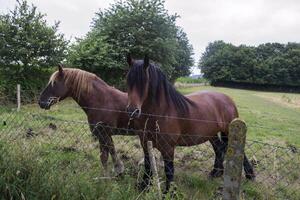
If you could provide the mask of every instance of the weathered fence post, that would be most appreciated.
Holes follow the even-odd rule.
[[[147,143],[147,147],[149,155],[150,160],[151,168],[153,175],[153,180],[156,185],[157,185],[158,195],[159,199],[163,198],[162,197],[161,193],[161,189],[159,180],[157,167],[154,153],[153,148],[153,146],[152,141],[148,141]]]
[[[246,134],[247,128],[245,122],[239,119],[234,119],[229,126],[228,146],[225,159],[224,180],[223,200],[240,200],[240,192],[241,178],[243,166],[244,155],[244,151],[246,138]]]
[[[17,84],[17,111],[19,112],[20,111],[21,103],[21,94],[20,96],[21,89],[20,84]]]

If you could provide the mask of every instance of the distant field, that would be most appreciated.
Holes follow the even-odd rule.
[[[202,83],[207,83],[208,81],[204,78],[197,78],[185,77],[181,77],[177,79],[176,82],[179,83],[194,84],[199,83],[197,84]]]
[[[300,98],[300,94],[277,93],[271,92],[263,92],[248,90],[233,89],[207,86],[200,86],[198,87],[182,88],[178,89],[183,93],[186,94],[203,90],[212,90],[222,92],[230,96],[235,102],[239,110],[240,118],[244,119],[248,126],[248,133],[247,135],[248,139],[253,139],[285,146],[291,144],[300,146]]]
[[[24,105],[20,113],[13,112],[11,107],[0,107],[0,199],[23,199],[93,199],[136,199],[140,194],[135,188],[136,181],[141,173],[141,167],[137,166],[142,157],[142,153],[137,137],[114,136],[115,143],[119,153],[126,165],[126,174],[123,178],[115,179],[103,179],[102,169],[99,163],[99,152],[97,142],[92,140],[87,124],[70,122],[71,121],[86,121],[85,115],[72,100],[67,100],[54,106],[48,111],[43,111],[35,105]],[[179,88],[182,93],[186,94],[203,90],[215,90],[228,94],[237,104],[241,118],[246,121],[248,128],[247,138],[248,142],[246,150],[250,160],[256,163],[255,169],[258,173],[257,182],[250,182],[243,180],[242,192],[245,199],[300,199],[300,174],[298,168],[300,164],[299,152],[300,148],[300,110],[299,106],[300,94],[262,92],[204,86]],[[208,180],[207,175],[213,164],[213,154],[210,145],[208,143],[195,147],[177,148],[176,153],[175,168],[178,199],[218,199],[220,195],[221,178],[214,180]],[[140,199],[157,199],[155,190],[142,195]],[[162,163],[157,155],[159,170],[163,179]]]

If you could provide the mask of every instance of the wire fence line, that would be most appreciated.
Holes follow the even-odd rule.
[[[294,128],[287,128],[271,127],[261,124],[259,119],[263,117],[269,117],[267,118],[273,117],[274,113],[264,111],[259,113],[258,119],[253,123],[249,124],[246,126],[250,129],[254,128],[255,129],[264,130],[275,131],[284,132],[286,131],[298,133],[300,129]],[[20,93],[21,98],[20,100],[24,105],[31,104],[38,102],[40,92],[34,92],[34,93],[30,90],[21,90],[21,95]],[[205,120],[197,119],[190,119],[192,118],[187,119],[179,117],[167,116],[155,115],[151,114],[141,113],[141,115],[152,117],[156,117],[165,118],[167,117],[171,119],[180,119],[189,121],[202,122],[217,123],[214,121]],[[0,104],[5,105],[9,105],[13,102],[17,105],[17,98],[15,97],[7,96],[2,95],[1,97],[0,95]],[[116,110],[105,108],[106,107],[91,108],[81,107],[87,109],[94,110],[123,113],[127,113],[126,109],[122,110]],[[254,113],[252,112],[254,111],[247,107],[238,107],[238,110],[246,111],[250,113]],[[64,105],[64,108],[76,109],[79,107],[76,105],[71,104],[73,105]],[[286,120],[290,120],[290,118],[285,118],[284,116],[280,116],[279,118],[281,122]],[[300,124],[295,123],[294,126],[299,126],[300,128]],[[17,90],[15,95],[16,96],[17,96]],[[226,123],[224,122],[217,122],[220,123]]]
[[[221,123],[228,124],[227,122],[215,121],[199,119],[187,118],[171,116],[156,115],[152,114],[145,113],[141,113],[142,116],[149,117],[155,117],[165,119],[165,118],[174,119],[184,120],[189,121],[200,122],[217,123]],[[300,129],[290,128],[286,128],[270,127],[260,124],[259,119],[254,123],[248,124],[247,123],[247,127],[251,129],[252,128],[263,129],[273,131],[290,131],[298,133]],[[22,96],[22,102],[24,105],[37,103],[39,95],[37,94],[33,96]],[[123,110],[118,110],[110,109],[103,107],[91,108],[93,107],[83,107],[81,108],[92,110],[106,111],[112,113],[114,112],[119,113],[124,113],[128,114],[128,113],[125,109]],[[11,98],[5,97],[0,97],[0,103],[3,105],[9,105],[13,102],[17,102],[16,98],[10,97]],[[64,108],[77,109],[78,109],[78,105],[64,105]],[[266,112],[261,113],[269,116],[272,116],[273,113],[267,112]],[[243,109],[248,111],[251,112],[251,110],[247,108],[238,108],[238,110],[243,110]],[[280,120],[288,120],[288,119],[281,116],[280,115]],[[295,126],[298,125],[300,126],[300,124],[295,124]]]
[[[24,104],[36,103],[37,102],[42,91],[38,92],[34,92],[31,90],[27,90],[21,89],[21,95],[20,93],[21,98],[21,102]],[[14,96],[11,96],[0,94],[0,103],[2,104],[6,103],[17,102],[17,89],[16,92]],[[243,110],[248,111],[253,114],[253,110],[250,108],[246,106],[238,106],[238,110]],[[262,115],[262,116],[269,117],[273,115],[275,113],[264,111],[262,111],[258,113]],[[281,121],[286,119],[289,120],[289,118],[285,118],[284,116],[280,116]],[[100,108],[95,108],[98,109]],[[104,107],[103,109],[105,109]]]
[[[3,103],[0,109],[1,124],[0,129],[0,140],[12,145],[8,147],[13,149],[16,144],[23,151],[27,153],[35,151],[40,152],[46,156],[52,152],[60,152],[62,157],[67,153],[75,155],[84,162],[89,162],[94,161],[99,163],[99,145],[91,139],[90,124],[86,122],[84,116],[80,117],[74,116],[79,110],[75,107],[71,105],[60,109],[67,109],[71,110],[70,114],[66,117],[62,113],[50,114],[41,111],[36,104],[27,106],[19,112],[12,108],[9,103]],[[299,182],[300,173],[298,169],[300,165],[300,155],[299,148],[295,146],[286,147],[275,145],[253,140],[247,140],[245,150],[254,168],[256,175],[256,179],[253,184],[243,180],[242,189],[242,194],[245,199],[253,199],[253,196],[265,199],[295,199],[299,198],[300,180]],[[207,177],[208,173],[212,170],[214,161],[214,152],[211,143],[207,142],[203,144],[191,147],[177,147],[175,155],[175,170],[180,174],[196,174],[201,177]],[[118,155],[124,163],[126,173],[137,179],[141,180],[141,166],[143,154],[138,136],[115,136],[114,140]],[[112,131],[115,135],[121,135],[125,131],[132,131],[132,129],[127,128],[117,128],[103,124],[99,125],[107,131]],[[163,173],[163,161],[158,151],[154,151],[159,171],[160,181],[162,181]],[[215,189],[209,198],[214,199],[221,198],[219,189]],[[191,133],[185,135],[185,140],[193,140],[196,136]],[[27,100],[23,98],[23,103],[31,103],[36,101],[29,98]],[[249,124],[248,127],[263,128],[269,128]],[[105,179],[107,174],[102,174],[98,179]],[[217,183],[222,189],[222,180],[218,180]],[[105,109],[109,112],[126,112],[120,111]],[[142,130],[138,130],[133,135],[139,135]],[[154,132],[148,131],[147,134],[157,134]],[[57,159],[57,164],[61,159],[58,155]],[[67,164],[71,168],[73,162]],[[167,135],[172,133],[159,133]],[[91,109],[103,109],[101,108],[88,108]],[[114,173],[110,172],[110,178]],[[180,120],[189,120],[187,119],[177,119]],[[73,117],[78,119],[69,119]]]
[[[80,124],[88,126],[93,125],[98,125],[98,123],[93,124],[89,123],[85,120],[80,120],[64,119],[64,118],[51,115],[43,114],[46,113],[42,110],[37,110],[33,113],[29,112],[23,112],[22,115],[31,117],[35,119],[44,120],[52,120],[58,122],[69,124]],[[190,121],[203,122],[219,123],[220,122],[209,120],[201,120],[186,118],[181,118],[169,116],[145,114],[143,115],[148,116],[152,116],[164,118],[178,119]],[[109,128],[117,132],[116,135],[123,135],[118,132],[129,130],[131,129],[114,127],[108,125],[102,124],[101,126],[105,128]],[[84,107],[82,108],[87,108],[91,110],[99,110],[111,112],[119,112],[128,114],[128,112],[126,111],[109,109],[101,108],[94,108]],[[271,144],[266,143],[259,141],[249,139],[246,141],[250,141],[262,144],[262,145],[266,145],[278,148],[287,148],[282,146]],[[261,126],[251,125],[247,125],[247,128],[264,128],[272,130],[277,130],[279,129]],[[79,111],[79,110],[78,106],[76,106],[64,105],[64,108],[69,108],[74,109],[74,112]],[[298,132],[300,130],[292,129],[288,129],[288,131],[296,131]],[[143,132],[143,130],[135,130],[136,133],[141,132]],[[162,134],[175,134],[174,133],[167,133],[159,133]],[[11,112],[13,113],[16,111],[12,108]],[[294,147],[297,149],[300,147]],[[222,122],[220,123],[224,123],[226,122]],[[147,131],[150,132],[151,134],[151,131]],[[206,136],[201,136],[204,137]]]
[[[40,114],[45,112],[41,111],[40,112],[30,113],[24,112],[26,113],[22,113],[22,115],[27,116],[36,120],[49,120],[66,124],[80,124],[87,127],[91,125],[98,125],[98,123],[95,124],[89,123],[85,120],[75,120],[65,119],[61,117],[58,117],[50,115]],[[131,129],[123,128],[113,127],[103,124],[100,126],[104,128],[109,128],[113,130],[113,132],[116,132],[115,135],[123,135],[119,132],[129,131]],[[253,142],[258,143],[262,145],[266,145],[275,148],[284,149],[288,148],[286,147],[267,143],[255,140],[247,139],[248,142]],[[268,127],[252,126],[246,126],[249,128],[253,127],[258,128],[266,128]],[[104,109],[105,110],[111,112],[120,112],[117,110]],[[135,130],[136,135],[137,134],[141,132],[143,132],[143,130]],[[298,151],[299,147],[295,146],[294,151]],[[165,135],[171,134],[175,134],[173,133],[162,133],[162,132],[159,134],[167,134]],[[77,108],[72,106],[71,108],[74,108],[74,110],[78,110],[78,106]],[[207,122],[206,120],[202,121],[203,120],[198,120],[201,122]],[[274,129],[270,128],[269,129],[273,130],[277,130],[279,129]],[[217,123],[218,122],[212,121],[208,121],[211,122]],[[170,116],[166,116],[167,119]],[[50,127],[51,125],[53,123],[50,123]],[[95,108],[91,108],[89,109],[93,109]],[[98,109],[98,110],[102,110],[102,109]],[[294,131],[298,131],[300,130],[296,130]],[[151,134],[151,131],[147,131],[150,132]],[[9,116],[8,119],[10,119]],[[2,121],[5,122],[5,120]],[[122,112],[124,111],[119,111]],[[191,119],[186,119],[189,120]],[[204,137],[206,136],[201,136]],[[294,149],[289,149],[292,150]]]
[[[300,129],[288,128],[269,127],[259,123],[258,119],[255,123],[247,124],[248,129],[252,129],[252,128],[261,130],[280,131],[278,132],[285,131],[286,131],[298,133]],[[21,90],[21,102],[25,105],[29,104],[33,104],[37,102],[39,97],[39,93],[34,93],[33,94],[31,90]],[[194,119],[189,118],[189,119],[178,117],[169,116],[155,115],[142,113],[142,115],[150,117],[166,118],[183,120],[199,122],[220,123],[226,123],[224,122],[217,122],[208,120]],[[13,102],[17,103],[17,99],[15,97],[3,96],[4,95],[0,96],[0,102],[3,106],[7,105],[11,105],[12,101]],[[116,110],[104,108],[86,108],[86,109],[103,111],[112,112],[127,113],[127,111],[123,110]],[[77,109],[78,109],[78,105],[64,105],[64,108]],[[270,116],[274,113],[266,112],[260,113]],[[239,107],[239,110],[243,109],[251,111],[249,108]],[[76,123],[81,123],[85,121],[83,121],[73,121]],[[285,120],[285,118],[281,116],[280,115],[280,120]],[[57,118],[59,120],[63,120],[58,118]],[[17,92],[16,95],[17,97]]]

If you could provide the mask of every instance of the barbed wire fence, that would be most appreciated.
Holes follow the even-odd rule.
[[[8,151],[14,152],[17,149],[27,155],[37,155],[49,159],[50,155],[49,165],[53,165],[53,170],[64,167],[70,170],[76,170],[78,166],[74,166],[74,164],[82,163],[88,170],[96,169],[103,172],[100,167],[99,150],[99,146],[98,142],[93,140],[89,125],[84,114],[79,107],[74,104],[64,104],[64,106],[57,105],[50,112],[46,112],[38,108],[37,101],[38,95],[32,96],[21,95],[21,101],[23,106],[18,112],[17,105],[18,100],[0,97],[0,124],[0,140],[8,144]],[[257,179],[253,182],[246,181],[243,177],[241,188],[241,195],[242,199],[299,199],[300,179],[300,155],[299,148],[292,145],[288,147],[270,144],[254,140],[247,139],[245,146],[245,152],[254,168]],[[216,186],[213,188],[211,193],[203,199],[221,199],[223,190],[223,179],[211,180],[206,180],[210,171],[213,169],[214,159],[214,152],[210,142],[191,147],[177,147],[175,154],[175,178],[178,174],[180,181],[175,181],[178,188],[182,187],[184,188],[191,185],[189,178],[191,174],[201,177],[208,182],[213,181]],[[123,161],[125,168],[125,174],[134,178],[137,182],[141,181],[143,166],[143,153],[138,136],[122,136],[122,129],[105,125],[101,125],[115,134],[113,139],[119,158]],[[157,150],[153,150],[158,171],[158,183],[164,184],[163,162],[162,158]],[[185,194],[185,198],[192,199],[196,199],[200,195],[198,189],[192,189],[189,194]],[[94,178],[98,180],[109,179],[113,179],[114,174],[111,170],[109,175],[100,173]],[[253,127],[272,131],[272,128],[256,124],[247,124],[249,128]],[[72,154],[72,160],[66,160],[61,158],[66,154]],[[142,198],[143,193],[138,193],[137,198]],[[190,135],[191,139],[196,136]],[[104,108],[93,108],[96,109],[106,109]],[[26,94],[26,90],[21,92]]]

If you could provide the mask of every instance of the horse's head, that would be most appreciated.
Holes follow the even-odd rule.
[[[50,78],[48,85],[46,87],[40,95],[39,104],[42,109],[50,109],[51,106],[61,100],[62,100],[68,96],[69,89],[68,88],[65,83],[64,72],[62,65],[59,65],[58,67],[58,71],[54,72]]]
[[[136,60],[132,59],[130,55],[127,56],[127,61],[130,67],[130,69],[127,75],[128,95],[128,102],[127,111],[130,117],[139,118],[141,114],[142,105],[148,97],[149,83],[149,73],[148,69],[150,65],[148,56],[145,56],[144,60]]]

